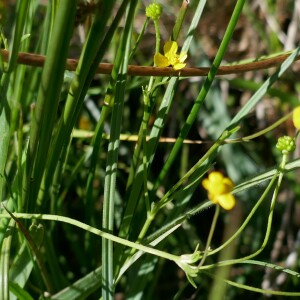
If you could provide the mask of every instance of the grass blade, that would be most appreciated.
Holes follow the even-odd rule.
[[[42,75],[41,83],[38,94],[37,102],[30,134],[30,139],[23,184],[23,204],[25,207],[25,211],[33,211],[36,204],[36,198],[46,163],[45,156],[48,152],[51,137],[59,101],[59,97],[63,80],[65,64],[67,58],[69,42],[73,31],[73,23],[75,16],[76,3],[70,0],[60,2],[52,34],[50,43],[52,47],[48,48],[46,60]],[[34,179],[32,182],[32,176]]]
[[[103,218],[102,225],[104,230],[108,232],[112,232],[114,227],[114,206],[116,187],[117,164],[118,160],[120,137],[124,98],[128,66],[128,62],[130,51],[132,27],[137,2],[136,0],[131,2],[128,11],[127,17],[121,44],[117,57],[123,57],[121,69],[120,69],[116,83],[114,104],[112,110],[110,142],[109,141],[104,191]],[[114,274],[113,265],[113,242],[102,238],[102,296],[104,300],[113,299],[114,291],[113,292],[114,286],[113,278]]]

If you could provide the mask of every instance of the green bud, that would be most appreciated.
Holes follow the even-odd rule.
[[[286,154],[295,150],[296,146],[295,141],[292,137],[288,136],[284,136],[279,138],[277,144],[276,143],[276,148],[284,154]]]
[[[158,20],[161,15],[163,10],[161,5],[155,2],[146,7],[146,16],[154,20]]]

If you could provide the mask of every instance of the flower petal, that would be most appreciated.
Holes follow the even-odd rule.
[[[209,181],[213,183],[221,183],[224,177],[222,173],[215,171],[214,171],[210,173],[208,177]]]
[[[231,210],[235,205],[235,201],[236,203],[234,196],[231,194],[230,193],[226,194],[220,195],[216,197],[218,202],[220,206],[226,210]]]
[[[173,69],[176,71],[184,68],[186,65],[185,63],[176,63],[173,65]]]
[[[212,203],[217,204],[219,203],[218,197],[220,196],[215,194],[209,193],[208,194],[208,198]]]
[[[225,210],[229,210],[233,208],[235,205],[235,198],[231,193],[232,189],[233,191],[234,185],[230,178],[224,177],[224,176],[221,172],[213,171],[208,176],[208,178],[203,180],[202,183],[203,187],[207,190],[208,194],[208,198],[214,203],[219,205],[225,209]]]
[[[222,173],[214,171],[209,174],[208,179],[210,183],[210,185],[209,192],[214,195],[218,195],[223,194],[230,192],[226,184],[226,180],[224,184],[224,180],[225,178]]]
[[[233,183],[229,178],[225,177],[224,179],[223,177],[223,182],[222,182],[224,189],[223,193],[228,193],[232,191],[234,187],[234,184]]]
[[[167,57],[166,57],[159,53],[156,53],[154,56],[154,64],[159,67],[166,67],[170,65],[170,63]]]
[[[167,41],[164,46],[163,48],[164,50],[164,55],[169,58],[169,57],[176,56],[176,53],[178,49],[178,44],[174,41]]]
[[[202,185],[205,189],[209,191],[211,187],[210,182],[207,178],[202,181]]]
[[[295,128],[300,129],[300,106],[296,107],[293,111],[293,123],[295,127]]]

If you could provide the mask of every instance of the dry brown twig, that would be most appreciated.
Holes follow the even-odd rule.
[[[205,67],[201,67],[197,68],[193,67],[188,67],[175,72],[171,67],[167,67],[163,68],[159,67],[128,65],[128,74],[135,76],[180,76],[184,77],[199,76],[206,76],[211,68]],[[255,61],[232,65],[226,65],[220,66],[217,72],[217,75],[225,75],[242,73],[250,71],[265,69],[275,67],[283,62],[290,54],[290,51],[276,56]],[[30,53],[20,52],[18,55],[18,63],[21,64],[31,66],[42,67],[46,61],[46,56]],[[97,72],[99,74],[110,74],[114,64],[106,63],[100,63]],[[78,64],[78,59],[67,59],[66,65],[66,69],[70,71],[75,71]],[[9,56],[9,51],[2,49],[0,53],[4,61],[8,62]],[[300,59],[298,56],[296,60]]]

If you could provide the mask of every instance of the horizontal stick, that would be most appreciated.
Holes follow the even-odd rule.
[[[199,76],[206,76],[211,68],[207,67],[201,67],[197,68],[193,67],[189,67],[176,71],[169,67],[163,67],[165,68],[158,67],[146,66],[128,65],[128,74],[135,76],[180,76],[184,77]],[[282,63],[292,52],[287,52],[279,55],[255,61],[233,65],[222,65],[218,70],[217,75],[224,75],[235,74],[264,69],[274,67]],[[18,55],[18,64],[41,67],[45,64],[46,56],[30,53],[20,52]],[[110,74],[114,65],[110,63],[101,63],[98,67],[97,74]],[[78,64],[78,59],[67,59],[66,65],[66,69],[70,71],[75,71]],[[1,49],[0,53],[4,61],[8,61],[9,55],[9,51]],[[298,56],[297,60],[300,59]]]

